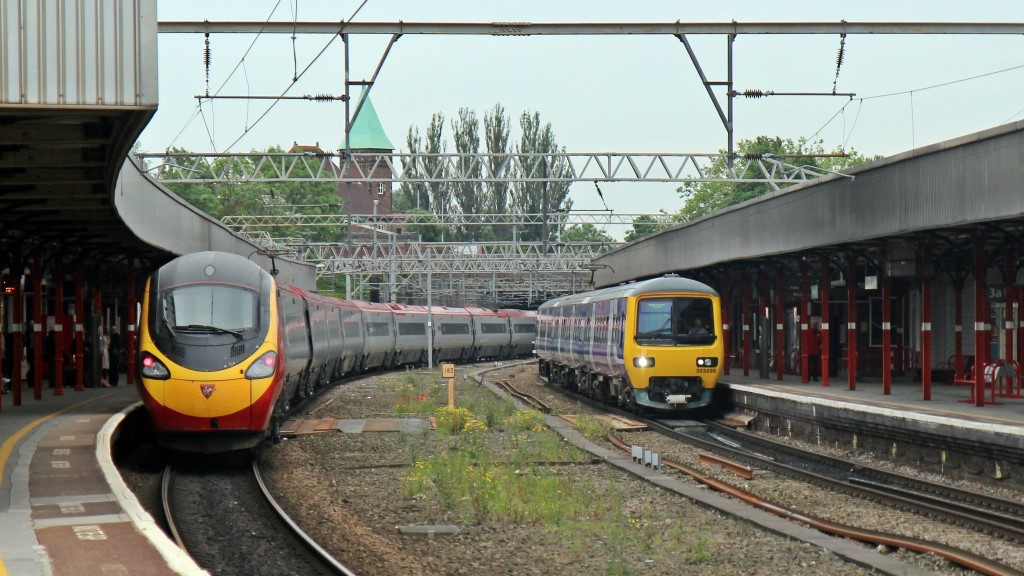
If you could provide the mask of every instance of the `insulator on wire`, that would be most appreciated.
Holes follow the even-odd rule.
[[[745,153],[743,154],[743,158],[747,160],[759,160],[763,158],[763,153]]]
[[[205,36],[204,57],[203,55],[205,69],[206,83],[206,94],[209,95],[209,87],[211,59],[211,50],[210,45],[209,32],[205,32]]]
[[[306,97],[315,101],[320,102],[331,102],[339,99],[338,97],[328,94],[317,94],[311,97]]]
[[[760,98],[771,94],[771,92],[767,92],[757,89],[748,89],[743,91],[743,95],[748,98]]]
[[[846,33],[841,33],[841,40],[836,59],[836,72],[833,85],[833,94],[836,93],[838,78],[840,73],[840,70],[845,58],[845,47]]]

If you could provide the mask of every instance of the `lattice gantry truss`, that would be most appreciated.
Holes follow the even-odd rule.
[[[148,171],[160,180],[167,182],[269,182],[322,181],[374,183],[489,182],[661,182],[682,183],[715,181],[739,183],[766,183],[777,190],[785,186],[814,179],[829,173],[815,167],[796,165],[768,155],[749,157],[720,154],[558,153],[459,154],[353,152],[323,153],[234,153],[212,154],[184,153],[144,153],[136,155],[145,167],[156,162]]]

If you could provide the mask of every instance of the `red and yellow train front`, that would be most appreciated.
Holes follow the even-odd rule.
[[[161,445],[169,449],[210,453],[257,447],[266,435],[281,387],[284,359],[278,346],[280,330],[272,278],[257,266],[238,256],[242,263],[218,253],[213,260],[196,262],[190,267],[163,268],[148,281],[145,293],[139,335],[140,392]]]

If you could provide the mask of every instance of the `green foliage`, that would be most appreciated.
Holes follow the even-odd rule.
[[[634,219],[632,229],[628,230],[624,236],[624,241],[631,242],[637,240],[679,222],[684,221],[680,215],[669,215],[663,209],[660,216],[641,215]]]
[[[505,154],[509,151],[510,119],[501,104],[497,103],[491,110],[484,115],[484,137],[487,152],[496,155]],[[490,203],[487,212],[497,214],[505,214],[509,212],[511,183],[504,181],[486,183],[487,189],[486,194]],[[491,156],[488,160],[489,174],[498,174],[504,160],[499,156]],[[500,230],[492,231],[492,235],[497,239],[507,240],[511,238],[511,226],[506,226]]]
[[[593,441],[603,440],[607,438],[611,430],[610,426],[586,414],[580,414],[576,420],[575,429],[585,437]]]
[[[467,107],[459,108],[458,119],[451,121],[456,152],[461,155],[456,161],[458,172],[471,179],[479,179],[482,174],[482,166],[473,159],[480,150],[480,124],[475,113]],[[459,212],[463,214],[485,214],[488,208],[482,182],[469,180],[453,183],[453,195]],[[479,227],[470,225],[457,230],[454,239],[458,241],[478,241]]]
[[[531,181],[514,183],[514,206],[519,212],[529,214],[549,214],[548,223],[528,225],[520,233],[520,239],[527,241],[554,241],[560,223],[558,221],[572,206],[572,201],[568,198],[569,182],[541,182]],[[568,178],[571,174],[571,168],[565,158],[547,155],[565,151],[559,147],[550,123],[541,124],[539,112],[523,112],[520,117],[521,138],[516,151],[520,155],[519,161],[528,175],[544,178],[549,177]]]
[[[273,238],[298,238],[308,242],[337,242],[344,238],[346,231],[344,227],[299,227],[285,217],[297,215],[339,214],[343,208],[334,183],[309,181],[283,182],[240,182],[214,183],[166,182],[167,189],[213,218],[220,220],[227,216],[282,216],[279,223],[249,229],[253,233],[265,232]],[[213,163],[216,170],[229,177],[251,172],[256,176],[272,176],[269,166],[256,171],[259,154],[284,152],[281,147],[271,147],[264,151],[253,151],[253,156],[217,158]],[[298,179],[311,178],[325,160],[311,155],[302,162],[297,163],[291,176]],[[208,173],[179,174],[180,178],[196,178],[213,177]],[[192,170],[173,166],[165,168],[166,172]],[[170,152],[187,153],[185,149],[175,148]]]
[[[395,211],[408,213],[414,210],[422,210],[431,214],[431,200],[429,188],[425,182],[403,182],[393,194],[393,207]],[[407,146],[410,153],[417,154],[423,150],[423,143],[417,127],[410,126],[407,135]]]
[[[407,211],[411,216],[406,220],[407,228],[402,231],[419,234],[423,241],[430,242],[437,242],[442,240],[444,233],[444,227],[440,224],[436,215],[428,210],[418,208]]]
[[[593,224],[589,223],[571,226],[563,232],[562,237],[563,241],[574,242],[615,243],[615,240],[610,235],[599,229]]]
[[[415,208],[424,209],[439,215],[457,212],[465,214],[505,214],[511,212],[549,215],[547,224],[535,224],[517,227],[517,238],[526,241],[555,241],[566,212],[571,209],[572,203],[568,196],[569,182],[485,182],[431,182],[423,184],[403,184],[395,194],[395,211],[409,211]],[[487,153],[497,155],[513,152],[521,154],[519,161],[532,175],[568,177],[571,169],[566,160],[549,155],[564,152],[558,145],[550,123],[542,123],[538,112],[524,112],[520,117],[521,137],[514,150],[510,142],[510,119],[499,102],[483,115],[482,129],[477,114],[468,108],[461,108],[456,119],[451,122],[455,151],[461,154],[478,154],[483,141]],[[422,139],[418,128],[409,127],[407,142],[410,152],[426,152],[420,170],[440,178],[446,177],[445,164],[428,154],[446,151],[444,135],[444,115],[439,112],[433,115]],[[503,224],[495,226],[467,226],[459,230],[446,231],[446,239],[486,242],[512,240],[513,225]],[[486,168],[479,164],[470,164],[468,158],[457,160],[459,170],[472,177],[501,173],[509,168],[501,156],[488,156]]]
[[[759,136],[752,140],[741,140],[737,146],[737,155],[770,155],[784,159],[787,163],[836,172],[871,160],[852,150],[846,152],[839,148],[827,153],[838,156],[821,157],[825,152],[821,140],[808,142],[802,138],[795,142],[791,139],[784,140],[780,137]],[[676,216],[682,221],[690,221],[773,191],[768,183],[755,183],[699,182],[686,184],[676,190],[685,203]],[[727,173],[728,165],[724,161],[710,168],[707,175],[721,177]],[[759,178],[761,174],[754,172],[755,168],[752,164],[748,174],[740,174],[740,178]]]

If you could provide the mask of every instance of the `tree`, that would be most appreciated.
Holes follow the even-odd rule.
[[[403,182],[396,191],[393,197],[393,206],[396,211],[403,212],[410,212],[415,209],[431,210],[430,190],[426,183],[420,182]],[[416,126],[410,126],[407,135],[407,146],[410,154],[416,155],[422,151],[422,139]],[[406,167],[406,173],[416,173],[415,167]]]
[[[451,213],[451,184],[447,179],[447,175],[443,159],[434,155],[445,153],[446,148],[443,138],[444,117],[442,113],[436,112],[432,117],[426,133],[425,151],[428,155],[424,160],[424,166],[429,176],[440,181],[428,183],[432,212],[439,214],[446,214]]]
[[[442,240],[444,230],[443,226],[439,223],[436,215],[428,210],[418,208],[410,211],[410,215],[405,222],[410,227],[403,231],[419,234],[422,241],[429,242],[437,242]]]
[[[504,155],[509,151],[510,120],[501,104],[497,103],[490,111],[484,115],[484,126],[486,149],[488,153]],[[488,194],[490,205],[487,211],[494,214],[506,214],[509,210],[509,196],[511,187],[507,180],[487,183]],[[502,172],[503,157],[493,156],[488,159],[489,172],[493,177]],[[495,231],[498,239],[505,240],[511,239],[511,226],[501,226]]]
[[[663,209],[660,216],[640,215],[633,222],[633,228],[626,232],[623,239],[627,242],[632,242],[649,235],[683,220],[677,215],[669,215]]]
[[[563,241],[572,242],[605,243],[611,244],[616,242],[615,239],[602,230],[598,229],[594,224],[588,223],[571,226],[563,232],[562,237]]]
[[[458,118],[452,121],[452,128],[456,151],[460,156],[457,161],[458,170],[467,180],[454,183],[452,190],[458,208],[462,214],[475,214],[486,213],[487,209],[482,185],[479,181],[483,167],[475,160],[480,148],[479,122],[475,113],[471,109],[464,107],[459,109]],[[477,240],[477,226],[466,226],[457,232],[457,240]]]
[[[871,161],[855,151],[844,152],[840,147],[829,153],[843,156],[819,157],[825,153],[821,140],[809,142],[802,138],[795,142],[790,139],[784,140],[780,137],[759,136],[752,140],[741,140],[737,145],[738,155],[771,155],[781,157],[791,164],[798,163],[809,167],[835,171]],[[692,220],[773,191],[772,187],[766,183],[699,182],[686,184],[676,190],[685,202],[678,215],[682,221]],[[728,168],[724,162],[711,168],[707,174],[711,177],[724,177]],[[748,173],[739,176],[749,178],[758,178],[761,174],[754,172],[755,166],[751,165]]]
[[[570,181],[558,182],[548,181],[547,178],[569,178],[572,169],[565,158],[551,155],[565,150],[559,149],[550,122],[542,126],[539,113],[523,112],[520,117],[521,137],[516,153],[520,154],[519,160],[529,177],[539,179],[539,181],[516,182],[515,187],[513,207],[521,213],[547,215],[543,224],[527,226],[520,237],[524,240],[550,242],[564,213],[571,209],[572,202],[568,197]]]
[[[175,194],[213,218],[220,220],[227,216],[269,216],[334,214],[342,212],[341,201],[332,182],[238,182],[209,184],[182,182],[169,182],[165,185]],[[337,242],[345,236],[344,228],[305,227],[273,225],[251,228],[251,232],[264,232],[274,239],[297,238],[307,242]],[[213,163],[216,168],[227,176],[241,176],[241,172],[253,173],[258,158],[265,153],[279,153],[284,150],[280,147],[270,147],[265,152],[253,151],[253,157],[220,158]],[[295,166],[292,175],[298,178],[312,176],[313,167],[308,168],[300,163]],[[255,176],[273,176],[268,167],[266,173],[255,172]],[[195,178],[213,177],[208,173],[190,175]],[[182,149],[175,149],[171,152],[188,153]],[[172,166],[169,170],[183,170]]]

